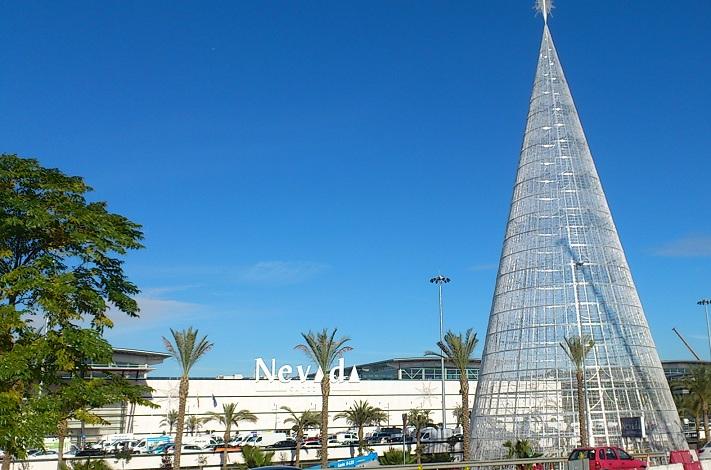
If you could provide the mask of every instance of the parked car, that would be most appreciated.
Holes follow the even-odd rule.
[[[347,444],[352,444],[358,442],[358,437],[356,433],[350,432],[339,432],[333,436],[338,443]]]
[[[700,460],[711,460],[711,441],[708,441],[702,448],[698,449],[697,453]]]
[[[142,439],[132,449],[134,453],[141,454],[147,454],[151,453],[151,450],[158,445],[172,442],[171,437],[166,435],[156,435],[154,436],[149,436]]]
[[[396,433],[382,432],[374,432],[371,436],[367,437],[366,442],[369,444],[376,444],[387,443],[389,438]]]
[[[278,432],[266,432],[264,433],[260,433],[254,434],[250,436],[246,439],[242,441],[242,445],[247,445],[261,447],[265,447],[287,439],[286,433]]]
[[[117,441],[111,446],[110,451],[116,453],[116,452],[129,451],[133,453],[134,450],[140,441],[133,439],[131,440],[125,440]]]
[[[167,443],[163,443],[156,446],[149,452],[152,454],[161,454],[165,452],[167,452],[168,448],[173,446],[174,444],[173,442],[169,442]]]
[[[292,449],[296,447],[296,443],[294,440],[288,439],[286,440],[279,441],[273,444],[266,446],[266,449]]]
[[[591,447],[587,448],[578,448],[572,451],[568,459],[569,461],[585,459],[589,460],[590,470],[629,470],[633,469],[640,470],[646,469],[647,465],[645,461],[635,459],[628,453],[622,449],[617,447]]]
[[[320,447],[321,445],[321,441],[317,438],[309,438],[311,439],[307,439],[304,443],[304,447]],[[338,444],[338,442],[334,439],[329,438],[328,443],[331,444]]]
[[[101,449],[95,448],[86,448],[84,449],[78,450],[75,455],[75,457],[89,457],[102,456],[106,453]]]
[[[45,450],[39,449],[41,450],[33,450],[31,454],[28,451],[28,459],[53,459],[58,457],[58,452],[54,450]]]
[[[396,434],[392,434],[385,438],[387,443],[398,444],[402,444],[403,442],[403,437],[402,433],[398,433]],[[405,443],[410,443],[414,442],[414,438],[410,435],[405,435],[404,438]]]

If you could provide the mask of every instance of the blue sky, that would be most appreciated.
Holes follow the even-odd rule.
[[[214,351],[194,369],[196,375],[251,373],[255,356],[277,357],[280,362],[304,362],[294,349],[301,331],[335,326],[353,338],[348,363],[419,354],[432,347],[437,333],[436,291],[427,278],[441,271],[454,280],[446,289],[446,326],[457,330],[473,327],[484,336],[542,27],[529,2],[393,1],[386,2],[139,2],[3,2],[1,9],[0,151],[39,158],[43,163],[86,178],[95,189],[93,197],[144,225],[146,249],[128,256],[126,271],[141,287],[142,319],[119,318],[109,337],[116,346],[163,350],[160,338],[172,327],[196,326],[216,343]],[[550,23],[659,351],[664,359],[690,357],[670,330],[676,325],[699,352],[708,355],[704,320],[696,301],[711,294],[711,117],[711,3],[705,0],[636,2],[559,0]],[[159,375],[176,373],[171,362],[158,370]]]

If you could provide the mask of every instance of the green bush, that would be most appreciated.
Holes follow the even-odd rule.
[[[64,464],[63,467],[64,470],[113,470],[113,467],[105,461],[101,459],[89,459],[85,460],[73,460],[68,464]]]
[[[442,452],[444,453],[423,454],[422,459],[422,463],[437,463],[450,462],[453,460],[450,454],[446,452]]]
[[[274,452],[272,451],[265,451],[257,447],[247,445],[242,447],[242,453],[245,463],[248,468],[254,468],[271,465]]]
[[[378,457],[379,463],[382,465],[403,465],[403,451],[398,449],[389,448],[382,456]],[[416,460],[412,454],[408,453],[405,457],[405,464],[414,464]]]

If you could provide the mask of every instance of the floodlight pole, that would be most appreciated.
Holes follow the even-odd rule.
[[[711,303],[711,299],[702,299],[697,302],[698,305],[702,305],[704,308],[707,326],[707,333],[709,344],[709,354],[710,354],[709,358],[711,361],[711,325],[709,321],[709,316],[708,307]]]
[[[439,306],[439,343],[443,342],[444,338],[443,311],[443,285],[449,283],[451,280],[447,277],[442,275],[438,275],[430,279],[430,282],[438,286]],[[444,439],[445,431],[447,426],[446,415],[446,399],[445,382],[446,376],[444,355],[441,355],[441,405],[442,411],[442,436]]]

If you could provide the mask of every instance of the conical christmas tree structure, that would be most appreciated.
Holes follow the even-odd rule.
[[[506,456],[502,445],[505,440],[527,439],[545,455],[564,455],[580,443],[581,433],[578,416],[578,390],[575,367],[560,344],[567,338],[591,337],[595,344],[585,359],[583,400],[590,445],[617,445],[632,451],[664,451],[687,448],[676,409],[573,101],[547,23],[547,10],[543,5],[545,25],[497,279],[472,415],[472,457],[479,460]],[[640,418],[644,438],[623,437],[621,418]]]

